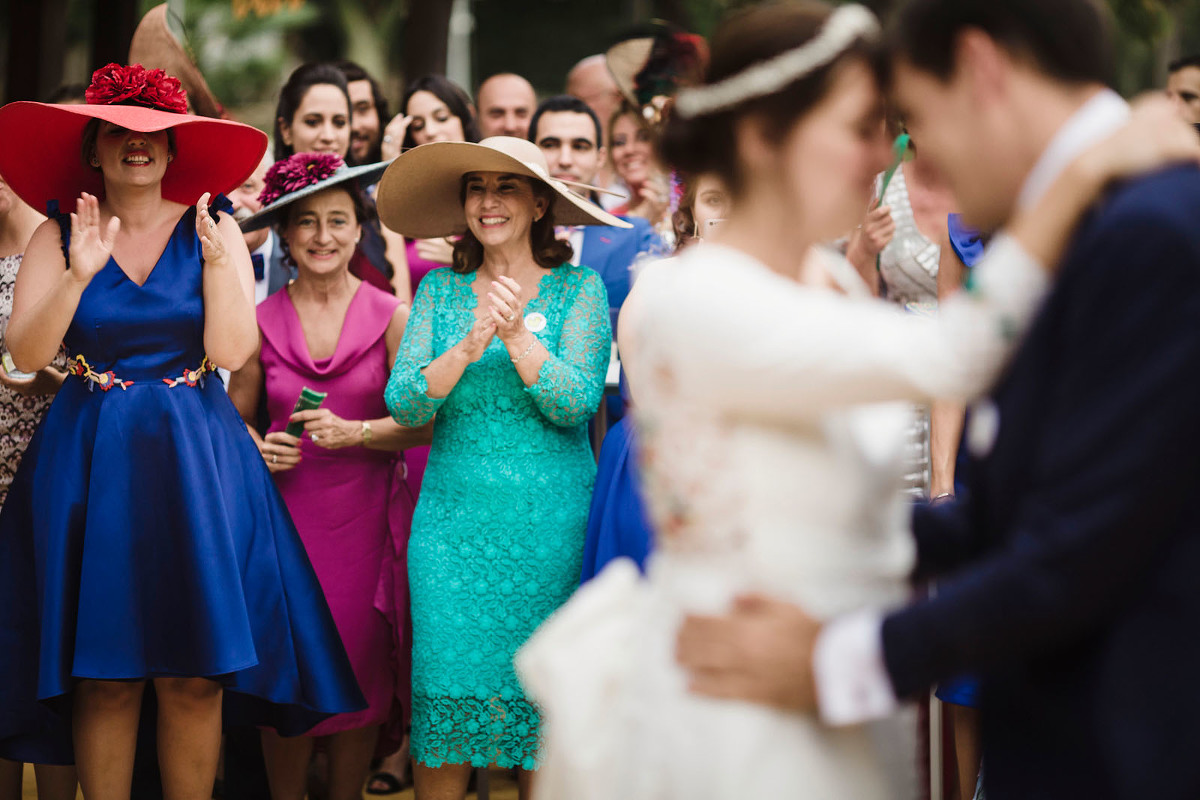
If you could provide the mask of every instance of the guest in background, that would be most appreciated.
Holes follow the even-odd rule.
[[[571,246],[555,238],[554,222],[626,225],[546,176],[547,166],[538,146],[512,137],[493,137],[478,145],[438,143],[408,151],[389,167],[377,190],[381,213],[389,225],[418,238],[458,233],[454,268],[430,273],[417,297],[386,395],[390,412],[403,425],[421,425],[438,414],[428,473],[416,510],[409,550],[414,635],[412,744],[418,797],[465,797],[470,766],[517,767],[523,799],[540,750],[538,712],[522,693],[511,664],[514,651],[576,587],[595,467],[586,428],[600,401],[612,343],[603,283],[593,271],[570,265]]]
[[[537,104],[536,94],[531,84],[523,77],[510,73],[501,73],[489,77],[479,85],[476,95],[481,136],[485,138],[500,135],[524,138],[528,136],[530,118]]]
[[[303,800],[314,739],[323,738],[328,756],[330,800],[358,799],[382,734],[384,752],[396,750],[402,737],[403,704],[407,702],[407,677],[394,655],[405,646],[407,583],[396,585],[394,564],[405,553],[413,501],[404,482],[402,449],[428,440],[428,431],[403,428],[390,419],[381,396],[407,320],[407,307],[396,298],[355,278],[348,270],[366,215],[365,199],[357,183],[372,184],[384,170],[382,164],[347,168],[339,157],[326,154],[298,154],[272,167],[261,199],[267,206],[241,225],[248,231],[274,224],[282,246],[298,266],[296,279],[257,308],[261,339],[257,355],[232,377],[230,395],[255,439],[295,521],[368,704],[365,710],[334,716],[299,737],[283,738],[273,731],[263,731],[263,747],[274,800]],[[320,409],[292,413],[303,388],[329,394]],[[261,397],[265,397],[270,419],[269,432],[261,438],[254,427]],[[302,423],[310,443],[284,431],[293,421]],[[389,602],[377,609],[378,589],[382,578]]]
[[[5,364],[0,364],[0,507],[3,503],[24,452],[65,376],[65,353],[61,351],[52,364],[30,377],[16,377],[9,374]],[[8,186],[0,175],[0,343],[11,313],[15,281],[27,243],[45,218],[21,200]],[[77,780],[73,766],[35,765],[38,800],[75,800]],[[21,762],[0,758],[0,799],[13,800],[22,797],[23,767]],[[0,351],[7,353],[7,347],[0,347]]]
[[[647,219],[660,235],[671,230],[669,215],[670,185],[666,173],[658,164],[655,152],[657,136],[652,126],[633,105],[625,102],[609,120],[609,158],[613,169],[628,189],[628,200],[612,209],[612,213],[621,216],[637,216]]]
[[[672,216],[677,252],[690,244],[706,238],[710,230],[710,223],[720,223],[728,215],[730,200],[729,191],[719,176],[713,173],[704,173],[694,177],[682,177],[683,187],[678,209]]]
[[[265,226],[242,234],[250,252],[255,278],[255,303],[258,304],[287,284],[294,276],[294,269],[286,264],[273,232],[269,227]],[[259,197],[263,190],[266,172],[273,163],[265,153],[263,159],[253,173],[240,185],[227,195],[233,206],[233,214],[236,221],[241,223],[263,209]]]
[[[572,184],[595,184],[600,169],[606,159],[606,150],[601,144],[600,123],[593,110],[581,100],[569,95],[560,95],[548,99],[539,105],[531,121],[529,138],[541,149],[552,177]],[[646,220],[639,217],[627,217],[630,228],[617,228],[605,226],[581,226],[560,229],[559,234],[567,237],[572,247],[572,262],[589,267],[599,273],[604,281],[614,325],[619,310],[631,286],[631,269],[641,255],[662,253],[663,243]],[[588,199],[599,205],[597,191],[588,193]]]
[[[351,104],[346,77],[332,64],[309,62],[295,69],[281,89],[275,113],[273,135],[275,160],[279,161],[297,152],[332,152],[344,158],[349,154],[351,130]]]
[[[1168,79],[1166,89],[1167,96],[1175,103],[1181,117],[1187,122],[1194,124],[1200,123],[1200,55],[1192,55],[1172,62],[1168,67]]]
[[[351,130],[349,163],[362,165],[380,162],[383,158],[380,147],[382,138],[382,122],[389,119],[388,104],[377,80],[358,64],[351,61],[346,60],[335,63],[346,79],[351,109]]]
[[[605,125],[622,103],[622,96],[618,86],[610,71],[604,54],[596,54],[582,59],[568,72],[564,93],[582,99]],[[605,161],[597,174],[599,185],[623,195],[627,195],[627,189],[613,171],[609,162]],[[619,200],[610,195],[601,197],[601,203],[607,210],[619,205]],[[599,143],[607,148],[611,143],[605,139],[608,131],[603,131]]]

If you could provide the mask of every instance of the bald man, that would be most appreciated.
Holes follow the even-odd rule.
[[[532,85],[523,77],[510,73],[501,73],[488,78],[479,87],[476,93],[481,134],[484,138],[500,135],[527,138],[530,118],[537,104],[536,95]]]
[[[614,114],[622,103],[622,97],[617,85],[608,68],[604,55],[592,55],[578,62],[570,71],[567,78],[565,93],[583,100],[595,112],[601,123],[604,139],[608,137],[607,129]]]

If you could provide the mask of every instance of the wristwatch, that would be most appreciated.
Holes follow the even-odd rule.
[[[364,420],[361,422],[362,428],[361,434],[363,447],[370,444],[372,437],[372,429],[370,421]]]

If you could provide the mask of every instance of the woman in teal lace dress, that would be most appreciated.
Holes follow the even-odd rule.
[[[589,268],[570,266],[570,245],[554,238],[554,224],[621,224],[560,184],[544,180],[545,163],[536,145],[504,136],[479,143],[436,143],[408,151],[386,171],[377,195],[384,224],[411,237],[424,238],[461,234],[452,269],[430,272],[420,287],[385,395],[391,415],[403,425],[420,425],[437,415],[433,442],[408,548],[413,627],[413,693],[412,748],[418,797],[464,797],[471,766],[519,767],[523,797],[539,751],[539,715],[523,694],[512,664],[513,654],[543,620],[565,601],[577,584],[595,467],[585,427],[600,403],[610,354],[608,303],[602,279]]]

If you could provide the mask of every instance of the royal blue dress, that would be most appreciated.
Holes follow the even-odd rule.
[[[71,763],[70,694],[77,679],[133,680],[169,676],[210,676],[225,687],[225,721],[269,726],[288,736],[301,733],[331,714],[358,710],[366,706],[305,550],[259,452],[216,376],[206,376],[201,250],[195,231],[195,210],[182,216],[145,284],[138,287],[111,258],[84,291],[65,338],[72,370],[29,446],[0,515],[0,757],[44,763]],[[228,214],[232,205],[220,197],[215,207]],[[70,222],[62,229],[65,252]]]
[[[644,571],[645,562],[653,548],[652,530],[641,489],[641,480],[637,457],[637,439],[632,418],[625,415],[608,429],[600,451],[595,488],[592,498],[585,541],[581,583],[591,580],[610,562],[617,558],[630,558]],[[622,396],[625,400],[625,379],[622,373]]]

